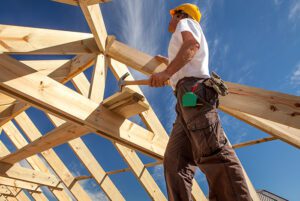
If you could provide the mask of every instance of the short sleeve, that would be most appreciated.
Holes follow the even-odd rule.
[[[179,33],[186,31],[191,32],[199,44],[201,43],[201,28],[199,24],[195,21],[191,19],[187,18],[186,18],[179,21],[176,28],[176,32],[181,32]]]

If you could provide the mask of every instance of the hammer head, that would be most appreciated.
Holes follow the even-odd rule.
[[[121,92],[122,88],[125,84],[125,78],[129,76],[129,73],[128,72],[126,73],[122,76],[120,78],[118,82],[118,85]]]

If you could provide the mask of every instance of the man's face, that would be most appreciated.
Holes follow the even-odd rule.
[[[169,23],[168,31],[172,33],[174,33],[176,29],[176,27],[178,23],[182,18],[183,20],[183,14],[179,13],[175,13],[172,17]]]

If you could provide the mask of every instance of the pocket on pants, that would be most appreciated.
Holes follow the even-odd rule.
[[[220,151],[223,146],[227,143],[227,139],[226,139],[222,128],[219,120],[217,112],[210,112],[205,114],[198,117],[191,122],[189,122],[187,126],[189,130],[191,138],[193,142],[194,146],[194,150],[199,157],[203,157],[212,155]]]

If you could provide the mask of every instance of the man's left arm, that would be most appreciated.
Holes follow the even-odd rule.
[[[192,33],[188,31],[182,31],[181,34],[183,39],[183,43],[181,47],[173,61],[171,61],[171,62],[165,70],[159,73],[153,74],[150,78],[150,86],[155,87],[160,87],[164,86],[167,80],[184,66],[191,61],[200,47],[200,45],[194,37]]]

